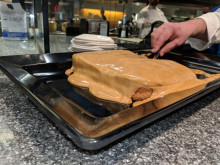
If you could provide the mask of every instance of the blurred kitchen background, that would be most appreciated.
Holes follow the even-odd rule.
[[[1,0],[0,4],[2,7],[4,3],[11,4],[20,3],[20,4],[24,11],[22,16],[26,17],[25,25],[27,28],[27,38],[23,39],[18,37],[15,41],[0,33],[0,54],[5,55],[14,54],[12,55],[25,54],[51,53],[58,52],[65,52],[69,51],[70,40],[75,36],[84,33],[105,35],[114,38],[120,38],[120,32],[125,24],[127,32],[125,37],[131,40],[133,39],[138,41],[138,28],[136,27],[136,23],[139,11],[146,6],[146,1],[142,0],[47,0]],[[220,4],[220,0],[164,0],[160,0],[158,7],[162,10],[167,18],[171,22],[179,22],[192,19],[203,14],[203,9],[211,9]],[[5,18],[5,13],[1,10],[1,23],[4,23],[3,18]],[[5,28],[0,31],[5,32],[9,30]]]

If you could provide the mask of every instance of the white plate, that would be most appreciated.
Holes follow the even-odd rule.
[[[117,47],[117,45],[115,44],[107,44],[109,45],[105,44],[107,45],[103,44],[88,44],[90,43],[86,44],[77,44],[73,43],[72,45],[71,43],[71,47],[81,47],[94,48],[92,49],[96,48],[109,49],[113,49]]]
[[[105,36],[90,34],[82,34],[80,35],[79,35],[73,38],[75,39],[73,40],[77,39],[75,40],[86,41],[92,41],[103,42],[114,43],[114,40],[112,38]]]
[[[103,51],[104,49],[97,47],[92,47],[77,45],[71,45],[70,49],[74,50],[78,52],[93,51]]]
[[[85,44],[91,44],[95,45],[100,44],[98,45],[105,44],[114,44],[114,43],[102,41],[96,41],[86,40],[72,39],[71,42],[72,43],[84,45]]]
[[[83,45],[94,46],[98,45],[102,45],[105,46],[103,45],[110,46],[115,46],[116,48],[117,44],[105,42],[101,42],[91,41],[83,41],[72,39],[71,42],[72,44]]]

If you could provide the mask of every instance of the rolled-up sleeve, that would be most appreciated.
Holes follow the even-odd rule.
[[[206,23],[208,35],[208,42],[203,41],[199,39],[193,38],[189,38],[188,40],[192,48],[194,48],[201,51],[202,50],[206,50],[204,49],[210,48],[211,45],[215,43],[220,43],[220,9],[215,12],[205,14],[199,17],[197,17],[203,19]]]

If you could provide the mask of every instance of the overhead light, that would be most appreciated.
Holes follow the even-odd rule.
[[[143,5],[143,3],[137,2],[133,2],[134,5],[137,6]]]
[[[34,19],[34,15],[32,14],[29,15],[31,19]]]

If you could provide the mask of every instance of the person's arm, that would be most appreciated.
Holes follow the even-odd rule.
[[[197,38],[190,37],[188,40],[192,48],[194,48],[200,51],[211,47],[212,44],[216,43],[220,43],[220,10],[215,11],[217,12],[208,13],[201,16],[199,18],[203,19],[206,23],[208,39],[207,41],[201,40],[195,39]]]
[[[168,43],[161,49],[160,54],[161,56],[176,47],[181,45],[190,37],[196,38],[200,40],[193,40],[194,47],[198,47],[198,49],[202,49],[206,48],[210,44],[215,42],[219,38],[220,40],[220,13],[209,13],[205,15],[196,19],[184,22],[178,23],[165,23],[152,33],[151,37],[151,45],[153,49],[152,51],[153,53],[157,52],[164,43],[164,42],[168,41]],[[198,45],[197,42],[202,42]]]

